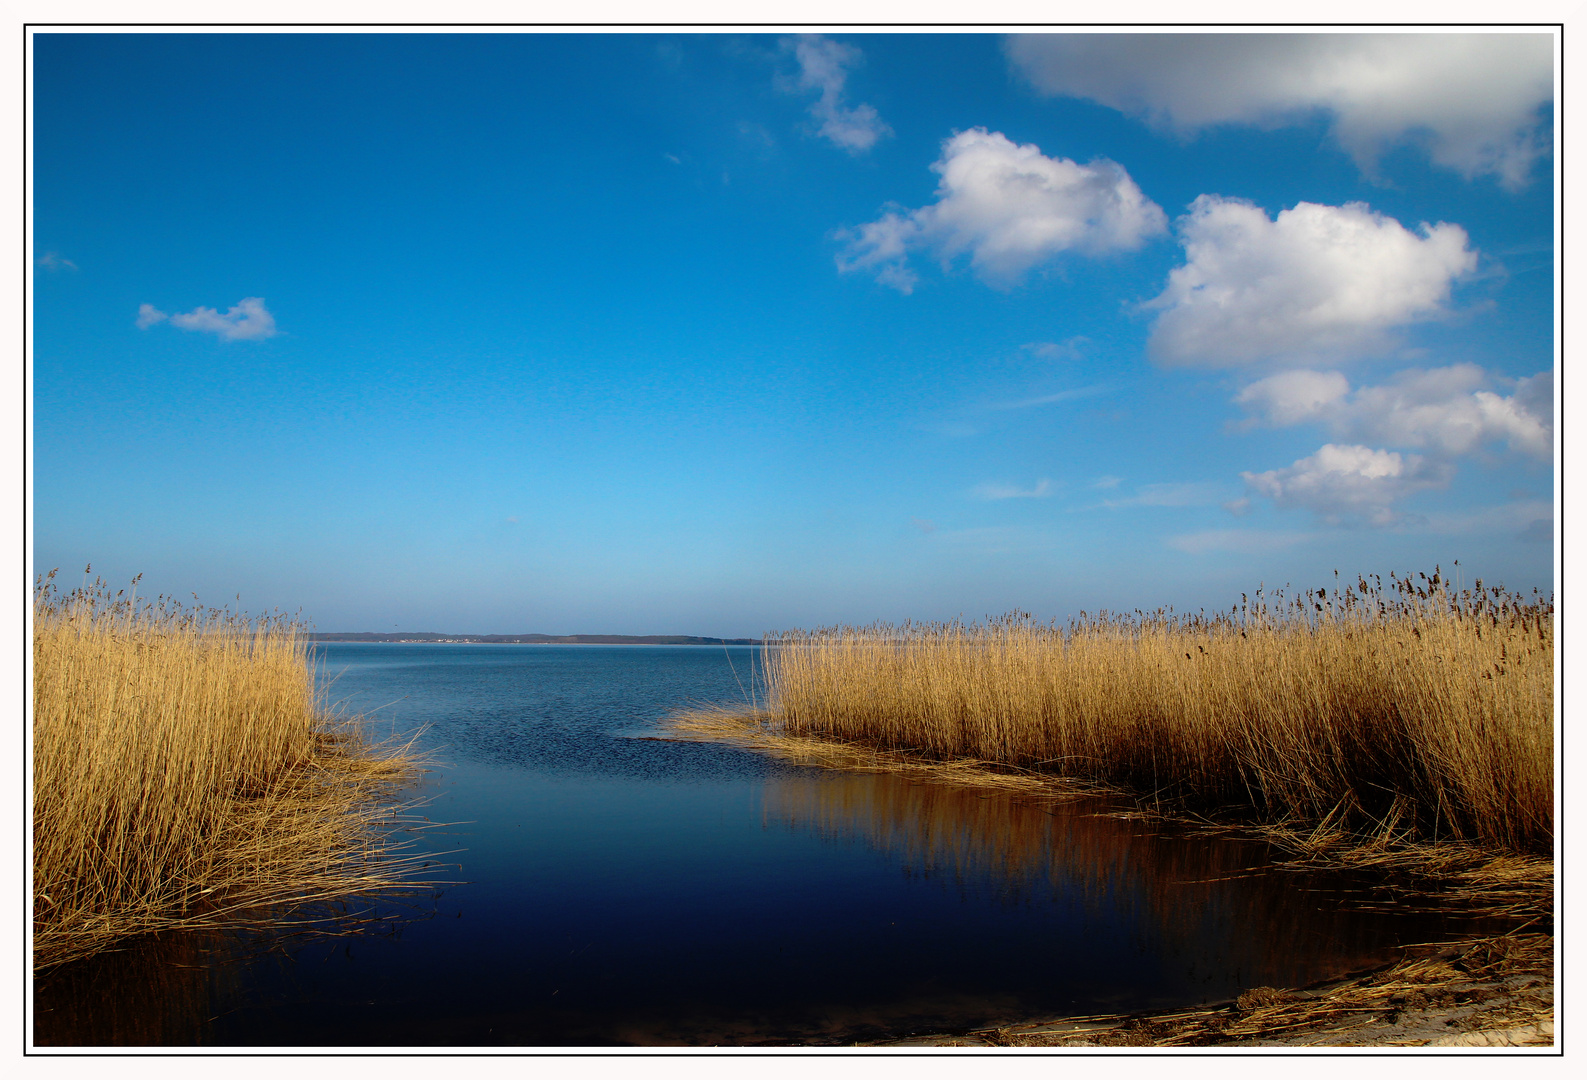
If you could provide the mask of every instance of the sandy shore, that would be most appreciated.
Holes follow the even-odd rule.
[[[1129,1047],[1434,1047],[1438,1048],[1517,1047],[1551,1048],[1554,1043],[1554,977],[1552,937],[1531,934],[1427,948],[1377,971],[1302,989],[1252,988],[1233,1001],[1192,1010],[1039,1020],[956,1034],[928,1034],[864,1044],[879,1047],[1027,1047],[1072,1048]]]

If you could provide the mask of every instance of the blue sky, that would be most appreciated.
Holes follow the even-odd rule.
[[[41,34],[33,36],[33,560],[74,580],[85,563],[112,582],[256,610],[301,610],[322,630],[745,634],[835,622],[1229,604],[1258,584],[1321,585],[1342,574],[1450,568],[1523,589],[1553,587],[1554,155],[1552,38],[1537,35],[1219,36],[343,34]]]

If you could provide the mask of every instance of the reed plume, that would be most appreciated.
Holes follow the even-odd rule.
[[[1387,832],[1415,841],[1453,839],[1516,852],[1552,852],[1554,602],[1482,586],[1455,592],[1437,568],[1431,576],[1347,581],[1294,596],[1260,591],[1223,613],[1083,613],[1060,626],[1018,612],[975,625],[954,622],[841,626],[768,635],[764,659],[768,703],[759,720],[782,735],[840,741],[938,760],[972,759],[1131,789],[1158,802],[1280,823]]]

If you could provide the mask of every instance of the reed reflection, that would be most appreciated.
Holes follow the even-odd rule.
[[[889,774],[827,772],[821,780],[771,778],[766,785],[765,821],[838,839],[859,841],[897,860],[905,874],[990,893],[1003,903],[1051,905],[1055,921],[1084,934],[1123,930],[1131,943],[1181,974],[1191,970],[1212,997],[1257,985],[1301,986],[1393,959],[1398,946],[1447,939],[1452,933],[1489,928],[1485,922],[1395,907],[1363,883],[1340,875],[1305,874],[1271,868],[1272,850],[1261,842],[1198,835],[1129,816],[1121,804],[1098,798],[1052,801],[916,781]]]
[[[252,913],[259,928],[236,927],[165,931],[130,938],[114,948],[49,970],[34,979],[34,1044],[38,1046],[109,1047],[220,1045],[213,1022],[218,1015],[255,1002],[268,986],[291,982],[294,967],[321,951],[348,947],[361,939],[399,935],[404,927],[429,918],[433,911],[421,905],[375,912],[353,900],[326,903],[292,911],[265,908]]]

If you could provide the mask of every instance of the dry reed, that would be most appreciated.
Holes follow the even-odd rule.
[[[409,821],[390,799],[417,771],[412,744],[371,745],[356,722],[332,717],[316,690],[308,640],[300,625],[287,617],[250,618],[215,609],[188,608],[164,598],[148,603],[98,582],[63,595],[53,586],[53,572],[36,587],[33,616],[33,794],[34,963],[37,971],[96,952],[132,935],[164,929],[192,929],[311,918],[310,907],[330,900],[416,886],[421,858],[394,834]]]
[[[763,657],[766,706],[740,712],[739,720],[766,741],[833,742],[928,761],[970,761],[1136,792],[1146,803],[1276,825],[1320,848],[1339,835],[1392,847],[1450,840],[1537,856],[1553,851],[1553,599],[1482,586],[1455,592],[1437,569],[1431,576],[1348,581],[1295,596],[1258,592],[1222,614],[1084,613],[1061,627],[1016,613],[986,622],[848,626],[768,635]]]

